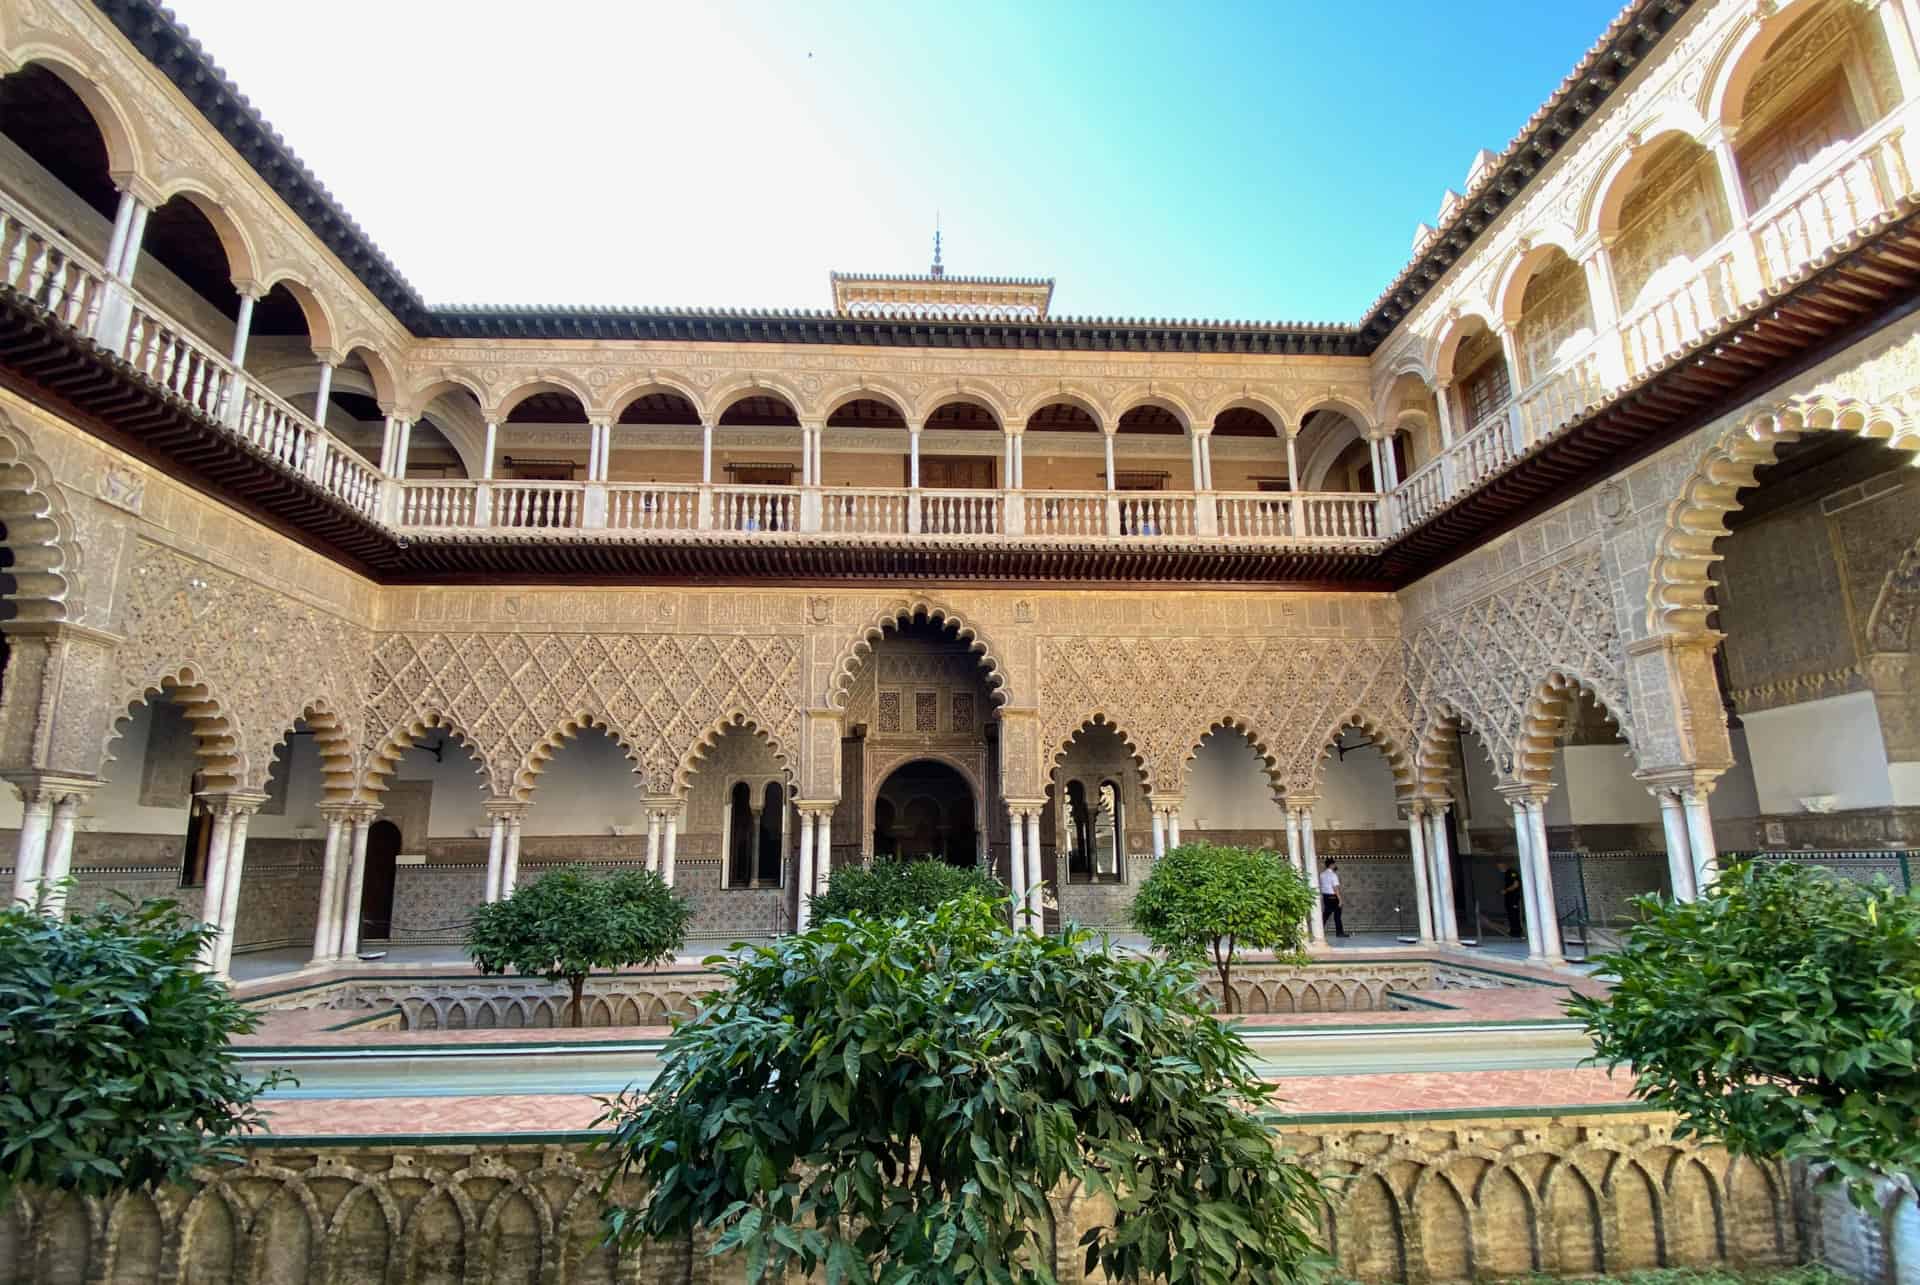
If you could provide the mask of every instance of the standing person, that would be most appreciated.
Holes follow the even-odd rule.
[[[1345,938],[1350,935],[1344,928],[1340,892],[1340,882],[1333,860],[1327,860],[1320,874],[1319,879],[1322,906],[1323,920],[1333,924],[1337,937]]]
[[[1502,878],[1501,890],[1508,927],[1509,936],[1516,939],[1524,936],[1525,930],[1522,906],[1523,902],[1523,885],[1519,875],[1513,867],[1503,864],[1499,868]]]

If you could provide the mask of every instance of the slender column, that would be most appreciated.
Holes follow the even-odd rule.
[[[326,421],[326,411],[331,389],[334,367],[333,363],[322,360],[320,364],[320,378],[315,397],[313,416],[314,422],[324,428]]]
[[[1285,810],[1286,816],[1286,829],[1289,863],[1295,871],[1301,871],[1303,865],[1299,815],[1294,807],[1288,805]]]
[[[231,959],[237,928],[237,914],[250,818],[257,806],[265,801],[264,796],[258,796],[255,802],[235,804],[228,858],[228,871],[223,887],[217,957],[214,972],[219,976],[229,976]]]
[[[53,808],[43,879],[44,897],[42,903],[48,915],[63,914],[67,893],[64,883],[70,872],[74,835],[79,809],[86,797],[78,792],[63,792],[56,796]]]
[[[1387,491],[1396,490],[1400,482],[1397,458],[1392,437],[1389,435],[1380,439],[1380,450],[1384,469]]]
[[[1115,433],[1103,434],[1105,455],[1106,490],[1110,492],[1116,490],[1115,467],[1115,454],[1114,443]]]
[[[1415,886],[1419,940],[1423,944],[1432,944],[1435,940],[1435,928],[1424,831],[1425,827],[1424,804],[1417,801],[1408,807],[1408,831]]]
[[[701,428],[701,481],[703,485],[710,485],[712,481],[712,463],[713,423],[703,421]]]
[[[1738,303],[1757,297],[1763,286],[1763,276],[1751,229],[1752,213],[1731,141],[1723,132],[1716,130],[1708,146],[1714,156],[1723,196],[1736,235],[1732,237],[1734,283]]]
[[[824,484],[824,427],[818,427],[814,435],[813,449],[814,453],[813,474],[816,480],[816,484]]]
[[[340,811],[323,808],[326,830],[323,867],[311,961],[317,963],[330,959],[338,940],[338,926],[335,918],[340,885],[343,875],[346,818]]]
[[[1910,103],[1920,96],[1920,60],[1916,60],[1916,47],[1909,19],[1898,3],[1880,3],[1878,7],[1885,40],[1891,54],[1902,101]]]
[[[1717,851],[1713,833],[1708,801],[1710,785],[1702,784],[1680,790],[1679,798],[1685,817],[1695,895],[1703,894],[1712,887],[1719,873]]]
[[[501,896],[503,900],[513,895],[517,885],[517,875],[523,823],[523,813],[516,812],[508,816],[506,838],[502,869]]]
[[[1180,808],[1178,804],[1168,805],[1167,812],[1168,837],[1169,847],[1178,847],[1181,843],[1180,818]]]
[[[120,259],[113,269],[115,277],[124,284],[131,284],[142,248],[144,230],[152,209],[143,202],[136,200],[125,243]]]
[[[1525,800],[1517,796],[1509,796],[1517,848],[1516,863],[1523,882],[1523,902],[1529,962],[1541,963],[1540,915],[1537,892],[1538,877],[1532,858],[1533,839],[1529,814]]]
[[[1017,930],[1026,927],[1025,915],[1027,910],[1027,867],[1025,859],[1025,819],[1023,810],[1010,808],[1010,834],[1009,881],[1013,914],[1013,925]]]
[[[1292,432],[1285,435],[1288,477],[1290,493],[1298,494],[1300,488],[1298,469],[1296,438]]]
[[[1379,439],[1371,437],[1367,439],[1374,484],[1376,494],[1384,491],[1384,472],[1381,459]]]
[[[30,905],[37,903],[50,833],[52,805],[50,794],[22,785],[20,789],[24,801],[23,814],[17,843],[12,898]]]
[[[1442,379],[1437,381],[1434,394],[1441,442],[1443,451],[1453,446],[1454,436],[1451,406],[1451,379]]]
[[[1211,491],[1214,487],[1211,458],[1211,432],[1201,434],[1201,454],[1204,477],[1204,485],[1203,489]]]
[[[395,420],[397,443],[397,464],[394,477],[404,479],[409,468],[413,421],[397,414]]]
[[[395,461],[396,446],[395,437],[394,417],[390,414],[383,418],[383,438],[377,465],[381,472],[391,475]]]
[[[647,815],[647,834],[646,867],[649,872],[659,874],[660,864],[660,838],[661,816],[658,810],[649,809]],[[758,811],[754,810],[752,814],[755,820],[754,833],[757,842],[759,836]],[[756,841],[755,854],[757,860],[758,846]]]
[[[1031,905],[1033,930],[1037,933],[1044,932],[1044,916],[1041,895],[1043,876],[1041,867],[1042,855],[1040,840],[1040,809],[1034,808],[1026,811],[1025,822],[1026,837],[1027,887]]]
[[[359,811],[354,817],[352,827],[351,856],[341,909],[339,958],[350,961],[357,958],[359,951],[366,856],[370,829],[374,819],[374,812],[370,808]]]
[[[676,809],[667,814],[664,826],[663,841],[662,878],[669,888],[674,886],[676,874],[676,858],[677,836],[680,812]]]
[[[1535,861],[1541,911],[1540,934],[1543,961],[1552,967],[1565,963],[1558,921],[1557,900],[1552,874],[1551,854],[1544,818],[1544,799],[1535,796],[1528,801],[1527,810],[1532,839],[1532,853]]]
[[[492,480],[494,476],[495,460],[499,423],[497,419],[488,418],[485,425],[484,452],[482,464],[482,480]]]
[[[484,898],[485,902],[492,903],[500,899],[503,878],[507,816],[506,811],[490,809],[490,822],[489,841]]]
[[[1323,948],[1326,944],[1325,928],[1319,884],[1319,872],[1314,830],[1314,820],[1311,804],[1297,804],[1298,824],[1305,872],[1312,889],[1309,923],[1313,943]]]
[[[1685,814],[1679,796],[1671,787],[1659,786],[1652,791],[1659,805],[1669,865],[1669,879],[1673,898],[1677,901],[1692,901],[1697,897],[1691,852]]]
[[[818,817],[813,810],[801,810],[801,839],[798,857],[795,929],[799,932],[807,931],[811,917],[808,899],[812,892],[814,867],[814,842]],[[757,869],[757,852],[754,868]]]
[[[251,293],[242,293],[236,318],[234,338],[230,353],[231,364],[237,369],[242,368],[249,343],[252,318],[257,297]]]
[[[831,810],[821,812],[816,825],[816,850],[814,866],[815,887],[823,891],[827,887],[832,874],[831,825]]]
[[[202,798],[210,818],[207,860],[200,917],[203,922],[218,926],[218,919],[223,900],[232,827],[232,813],[219,798]]]
[[[1003,432],[1002,489],[1013,489],[1015,484],[1013,463],[1014,451],[1014,436],[1009,432]]]
[[[817,481],[814,471],[813,429],[803,424],[801,430],[802,466],[801,485],[806,486],[815,485]]]
[[[1166,851],[1165,835],[1165,820],[1163,812],[1156,807],[1152,812],[1152,846],[1153,854],[1156,860],[1164,856]]]
[[[1429,860],[1432,868],[1434,897],[1438,914],[1437,927],[1442,941],[1457,944],[1460,938],[1455,900],[1452,859],[1446,826],[1447,803],[1432,804],[1427,815]]]
[[[120,194],[109,245],[103,263],[109,275],[116,276],[125,251],[135,210],[142,204],[130,191],[122,189]]]
[[[1024,489],[1024,447],[1025,441],[1024,432],[1016,436],[1014,459],[1014,467],[1015,485],[1017,489]]]
[[[920,487],[920,427],[912,426],[909,433],[910,441],[910,476],[909,483],[910,487],[916,489]]]
[[[1198,434],[1191,434],[1190,439],[1190,446],[1192,477],[1192,490],[1199,491],[1205,489],[1205,473],[1201,451],[1201,440]]]

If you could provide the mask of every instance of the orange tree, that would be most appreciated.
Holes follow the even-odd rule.
[[[1157,860],[1130,908],[1132,922],[1155,946],[1173,957],[1197,962],[1209,960],[1219,975],[1225,1011],[1236,1011],[1230,973],[1241,947],[1270,951],[1281,957],[1301,957],[1307,920],[1315,894],[1304,877],[1273,852],[1195,842],[1176,847]]]

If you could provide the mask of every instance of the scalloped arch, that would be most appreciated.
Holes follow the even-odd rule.
[[[196,752],[201,761],[202,790],[209,793],[242,789],[250,778],[240,730],[228,707],[200,677],[200,667],[188,663],[150,677],[137,688],[141,695],[129,701],[122,712],[109,721],[96,775],[105,776],[106,765],[113,760],[112,745],[123,735],[135,709],[163,694],[178,706],[196,736]]]
[[[989,640],[956,612],[925,598],[898,600],[873,614],[862,628],[838,652],[824,704],[835,709],[845,709],[853,680],[871,651],[889,629],[897,630],[901,624],[923,619],[943,629],[954,629],[961,641],[968,643],[983,669],[991,700],[997,705],[1006,705],[1013,695],[1012,679]]]
[[[1257,731],[1252,721],[1230,714],[1217,717],[1196,737],[1191,738],[1180,760],[1179,786],[1183,792],[1191,786],[1191,770],[1204,743],[1218,734],[1231,733],[1238,735],[1261,762],[1273,790],[1277,793],[1284,792],[1285,767],[1279,756],[1271,749],[1270,742]]]
[[[300,717],[313,733],[319,753],[323,792],[322,801],[327,803],[350,802],[356,794],[357,778],[353,738],[347,726],[325,698],[317,698],[304,705]],[[250,786],[264,790],[271,774],[279,745],[288,741],[293,729],[288,726],[260,766],[257,780],[248,782]]]
[[[1140,778],[1142,787],[1151,798],[1155,792],[1153,770],[1143,749],[1129,731],[1104,711],[1094,711],[1074,724],[1074,729],[1052,748],[1048,765],[1048,781],[1057,780],[1063,765],[1063,759],[1074,743],[1093,730],[1103,728],[1113,733],[1126,748]]]
[[[385,791],[387,780],[396,772],[400,759],[415,742],[433,731],[444,731],[462,744],[475,764],[475,775],[480,778],[480,789],[490,792],[493,776],[478,742],[453,718],[438,710],[426,710],[410,716],[407,722],[388,732],[369,756],[360,775],[356,796],[361,801],[372,802]]]
[[[1323,783],[1329,755],[1341,732],[1348,727],[1355,727],[1371,736],[1386,762],[1393,777],[1397,794],[1404,795],[1413,788],[1415,777],[1413,760],[1397,738],[1385,729],[1382,722],[1357,709],[1348,712],[1331,726],[1324,729],[1320,737],[1320,750],[1313,760],[1311,781],[1307,783],[1311,792],[1317,795]]]
[[[599,731],[615,741],[634,768],[636,790],[644,787],[645,764],[640,748],[606,718],[585,710],[581,710],[564,718],[556,728],[544,736],[529,749],[516,770],[512,794],[517,801],[530,803],[540,777],[555,754],[568,741],[589,730]]]
[[[1755,484],[1757,470],[1774,461],[1779,444],[1794,441],[1809,432],[1848,432],[1883,441],[1899,450],[1920,451],[1920,429],[1906,410],[1824,395],[1791,398],[1750,416],[1722,433],[1702,454],[1669,509],[1650,564],[1646,624],[1649,635],[1706,637],[1711,565],[1722,557],[1713,545],[1727,533],[1725,516],[1739,507],[1738,491]]]
[[[4,413],[0,413],[0,523],[5,525],[5,546],[13,553],[12,588],[5,596],[14,606],[17,620],[37,622],[63,622],[75,617],[69,607],[69,597],[77,597],[79,546],[64,494],[55,483],[51,469],[32,448],[30,440]]]
[[[1515,747],[1515,778],[1532,785],[1551,786],[1553,759],[1568,719],[1581,691],[1586,691],[1633,749],[1630,718],[1623,693],[1608,692],[1603,685],[1569,668],[1556,665],[1534,687],[1525,709],[1520,737]]]
[[[682,797],[686,796],[705,759],[723,736],[737,729],[752,736],[764,745],[773,756],[783,776],[791,785],[795,776],[795,767],[776,735],[746,713],[735,711],[714,720],[682,756],[674,777],[675,793]]]

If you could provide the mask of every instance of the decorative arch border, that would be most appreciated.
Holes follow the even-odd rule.
[[[232,211],[224,197],[194,176],[184,174],[158,187],[155,194],[155,209],[177,197],[193,205],[212,227],[226,257],[230,279],[237,288],[259,280],[262,266],[252,238]]]
[[[776,734],[745,712],[734,711],[715,719],[683,754],[673,777],[674,793],[683,798],[687,796],[707,757],[724,735],[737,729],[750,735],[765,745],[772,755],[790,793],[797,773],[795,765]]]
[[[1268,740],[1259,733],[1252,721],[1228,713],[1212,720],[1198,736],[1190,739],[1179,761],[1178,783],[1183,793],[1191,787],[1191,770],[1204,743],[1221,732],[1235,732],[1241,737],[1260,761],[1272,791],[1278,794],[1284,793],[1286,769],[1281,757],[1272,749]]]
[[[585,731],[596,730],[614,740],[633,767],[635,789],[645,790],[647,765],[642,749],[608,719],[583,708],[567,717],[525,752],[516,770],[511,793],[516,802],[530,803],[540,777],[558,750]]]
[[[1449,317],[1437,335],[1427,362],[1428,369],[1436,373],[1436,385],[1442,380],[1451,381],[1453,367],[1461,345],[1476,322],[1490,333],[1497,330],[1492,317],[1494,311],[1490,304],[1485,311],[1473,308],[1463,309]]]
[[[1637,749],[1631,734],[1631,720],[1624,693],[1609,693],[1603,685],[1570,668],[1555,665],[1533,688],[1524,710],[1520,731],[1513,749],[1515,760],[1513,778],[1527,784],[1544,787],[1552,784],[1552,764],[1560,736],[1564,734],[1567,719],[1582,690],[1591,697],[1633,751]]]
[[[950,386],[935,387],[921,397],[914,409],[923,424],[942,407],[952,404],[970,404],[986,411],[992,416],[1003,433],[1016,429],[1013,412],[999,392],[988,385],[961,379]]]
[[[1460,761],[1452,738],[1455,734],[1470,735],[1480,747],[1497,779],[1505,777],[1495,745],[1488,732],[1482,730],[1471,716],[1460,711],[1453,701],[1443,697],[1438,700],[1415,739],[1416,747],[1413,754],[1413,792],[1416,797],[1431,797],[1449,794],[1453,770]]]
[[[1063,764],[1063,759],[1074,743],[1091,729],[1104,727],[1113,732],[1125,747],[1139,775],[1142,788],[1150,798],[1155,794],[1154,774],[1146,752],[1125,727],[1104,710],[1096,710],[1073,724],[1070,732],[1058,739],[1051,749],[1047,767],[1047,781],[1057,783]]]
[[[486,412],[487,396],[480,384],[464,372],[442,371],[428,376],[408,387],[402,396],[402,404],[395,409],[401,413],[408,413],[415,417],[423,413],[432,402],[449,393],[464,390],[474,398],[476,411],[484,416]]]
[[[1114,404],[1111,420],[1113,434],[1121,433],[1121,420],[1134,410],[1144,407],[1153,407],[1172,413],[1180,423],[1184,435],[1193,436],[1199,424],[1199,417],[1183,399],[1163,389],[1148,388],[1128,394]],[[1209,420],[1206,427],[1212,427]]]
[[[1097,393],[1086,387],[1071,382],[1062,382],[1028,397],[1021,405],[1016,414],[1018,429],[1024,432],[1030,419],[1045,407],[1056,404],[1073,406],[1087,413],[1094,421],[1096,428],[1101,432],[1107,432],[1109,423],[1117,420]]]
[[[909,424],[915,423],[915,401],[909,393],[885,380],[863,377],[843,383],[838,382],[821,391],[815,401],[816,411],[813,415],[823,424],[840,410],[856,401],[869,400],[889,406]],[[802,409],[796,405],[796,414]]]
[[[82,102],[105,143],[110,175],[146,177],[145,149],[117,95],[97,79],[97,73],[88,69],[89,58],[63,44],[42,38],[6,51],[0,62],[0,73],[12,74],[38,64],[60,79]]]
[[[793,386],[781,380],[759,375],[755,375],[720,385],[708,393],[704,409],[716,426],[724,415],[737,402],[756,396],[774,396],[786,402],[798,420],[810,417],[810,402]]]
[[[270,292],[274,286],[284,286],[300,308],[308,329],[309,345],[315,353],[336,352],[338,329],[331,310],[320,293],[288,267],[272,270],[258,282],[261,289]]]
[[[1543,233],[1524,240],[1503,266],[1498,276],[1498,284],[1492,293],[1493,312],[1509,328],[1517,327],[1522,320],[1522,307],[1526,288],[1548,262],[1557,254],[1565,258],[1577,269],[1581,262],[1572,249],[1573,239]],[[1589,312],[1593,304],[1589,298]]]
[[[109,720],[101,750],[97,775],[105,777],[105,766],[113,760],[112,745],[121,737],[136,708],[164,695],[177,705],[194,732],[204,788],[208,793],[241,789],[250,780],[241,733],[227,703],[217,696],[202,676],[202,667],[189,663],[150,678],[138,685],[137,694],[128,700],[123,710]]]
[[[33,450],[30,440],[6,415],[0,412],[0,521],[5,527],[5,544],[15,556],[11,572],[14,585],[7,597],[20,621],[65,623],[70,618],[69,597],[77,593],[80,550],[73,521],[63,493],[55,482],[50,466]]]
[[[1371,434],[1375,426],[1371,408],[1348,394],[1331,390],[1304,398],[1296,406],[1292,421],[1297,426],[1303,426],[1310,415],[1319,410],[1336,410],[1354,423],[1363,439]]]
[[[990,700],[997,706],[1009,703],[1012,684],[1000,654],[983,634],[951,608],[924,598],[898,600],[872,614],[864,626],[839,650],[831,675],[825,703],[834,710],[845,710],[856,675],[886,631],[921,618],[936,626],[954,628],[960,640],[968,644],[984,671]]]
[[[1380,750],[1394,781],[1396,794],[1403,797],[1410,793],[1415,783],[1415,764],[1413,756],[1395,735],[1386,729],[1382,721],[1356,708],[1350,710],[1323,730],[1309,767],[1310,779],[1304,782],[1289,782],[1307,787],[1304,792],[1317,794],[1323,786],[1328,755],[1341,732],[1349,726],[1356,727],[1373,737],[1375,747]]]
[[[1807,12],[1823,0],[1788,0],[1783,4],[1750,5],[1745,16],[1707,60],[1696,105],[1704,121],[1715,122],[1732,132],[1742,123],[1745,95],[1774,45]]]
[[[586,387],[565,373],[544,370],[506,388],[491,406],[482,405],[487,418],[503,422],[520,403],[535,395],[545,392],[563,392],[574,396],[581,406],[583,417],[590,417],[593,400]]]
[[[1698,460],[1669,509],[1650,564],[1646,624],[1649,636],[1706,637],[1711,565],[1722,557],[1713,545],[1727,533],[1725,516],[1738,508],[1737,492],[1755,484],[1755,471],[1774,461],[1779,444],[1795,441],[1808,432],[1850,432],[1910,451],[1920,451],[1920,428],[1906,410],[1823,394],[1791,398],[1751,415],[1721,433]]]
[[[433,731],[444,731],[461,742],[477,765],[475,775],[481,779],[480,789],[490,792],[493,788],[493,775],[480,744],[465,728],[450,716],[439,710],[426,710],[411,715],[408,720],[388,733],[368,756],[359,777],[356,794],[360,801],[372,802],[386,790],[388,781],[397,770],[400,759],[416,741]]]
[[[1582,197],[1577,216],[1581,237],[1596,236],[1609,243],[1619,233],[1621,209],[1656,155],[1667,144],[1679,138],[1698,146],[1705,124],[1690,107],[1671,103],[1668,108],[1629,133],[1628,138],[1601,167]]]
[[[353,800],[358,782],[352,734],[342,718],[333,710],[331,702],[322,696],[303,705],[300,720],[306,722],[313,734],[319,751],[323,790],[322,801],[326,803],[341,803]],[[290,725],[267,753],[266,760],[259,765],[258,779],[248,784],[264,790],[271,775],[275,752],[292,730]],[[291,746],[288,765],[291,770]]]
[[[1210,433],[1220,415],[1231,409],[1245,409],[1261,415],[1272,425],[1276,439],[1282,440],[1293,435],[1294,430],[1286,412],[1279,402],[1267,394],[1247,387],[1217,399],[1202,410],[1196,421]]]
[[[664,375],[657,371],[649,371],[643,375],[620,384],[602,400],[601,407],[609,419],[616,420],[632,402],[644,396],[663,393],[676,395],[686,400],[702,423],[708,422],[704,401],[692,385],[669,375]]]

